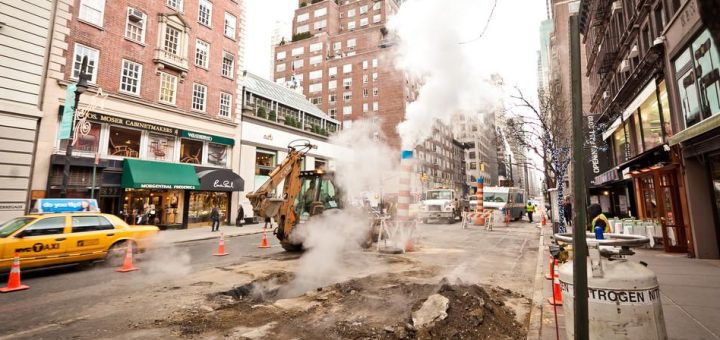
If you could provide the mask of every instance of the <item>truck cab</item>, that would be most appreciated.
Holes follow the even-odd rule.
[[[462,203],[455,191],[451,189],[435,189],[431,190],[427,190],[423,195],[423,200],[421,203],[421,209],[418,216],[426,223],[431,219],[439,219],[444,220],[448,223],[454,223],[456,218],[460,217],[463,210],[462,207]]]

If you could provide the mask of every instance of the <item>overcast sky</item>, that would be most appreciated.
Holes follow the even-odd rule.
[[[492,19],[486,33],[481,39],[465,46],[478,55],[478,66],[486,70],[482,73],[496,72],[502,75],[508,88],[518,85],[525,93],[532,94],[536,93],[537,75],[537,56],[536,52],[539,48],[539,23],[546,18],[545,1],[511,0],[498,0]],[[291,27],[294,11],[297,7],[297,0],[247,0],[246,45],[246,68],[252,73],[269,78],[271,68],[270,41],[276,20],[287,22],[287,28]],[[468,31],[466,36],[457,38],[461,41],[470,40],[481,32],[489,13],[486,12],[477,14],[478,21],[471,26],[477,26],[476,32]],[[494,0],[477,0],[486,2],[488,11],[492,6]],[[419,0],[423,1],[452,1],[450,0]]]

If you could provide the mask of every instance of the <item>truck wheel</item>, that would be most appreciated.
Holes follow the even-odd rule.
[[[286,242],[281,242],[281,245],[284,250],[290,252],[301,252],[303,249],[302,244],[293,244]]]

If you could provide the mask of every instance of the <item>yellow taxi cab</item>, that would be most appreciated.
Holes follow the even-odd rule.
[[[38,200],[34,213],[13,219],[0,224],[0,271],[10,270],[15,253],[19,254],[22,268],[26,268],[84,262],[89,262],[104,259],[110,265],[117,265],[121,263],[128,245],[132,246],[134,253],[141,252],[148,248],[159,230],[156,226],[130,226],[114,215],[100,213],[95,200],[79,199],[45,199]]]

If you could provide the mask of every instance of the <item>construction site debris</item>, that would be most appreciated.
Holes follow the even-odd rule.
[[[425,300],[420,308],[412,313],[412,317],[413,325],[417,327],[423,327],[436,321],[443,320],[448,316],[447,311],[449,307],[449,299],[439,294],[433,294]]]

